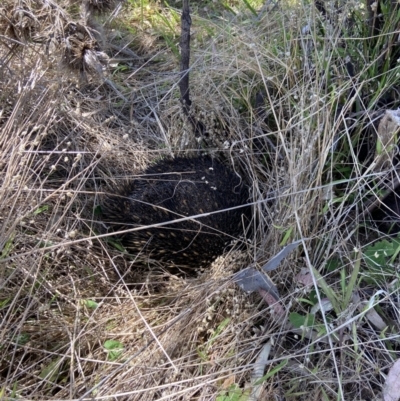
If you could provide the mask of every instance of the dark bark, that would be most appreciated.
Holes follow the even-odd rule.
[[[180,39],[181,57],[180,71],[181,75],[179,85],[181,96],[181,100],[184,112],[188,117],[191,104],[189,86],[189,74],[190,52],[190,28],[192,21],[191,21],[189,5],[189,0],[183,0],[183,6],[181,20],[181,37]]]
[[[190,29],[192,21],[190,15],[189,0],[183,0],[183,6],[181,20],[181,34],[180,43],[181,53],[180,76],[179,86],[180,90],[182,107],[184,113],[187,117],[197,135],[203,135],[205,130],[204,126],[201,122],[196,120],[190,113],[190,110],[192,103],[190,99],[189,80],[190,49]]]

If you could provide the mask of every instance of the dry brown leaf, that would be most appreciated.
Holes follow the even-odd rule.
[[[281,302],[277,302],[277,301],[272,294],[260,289],[259,292],[263,299],[272,309],[276,317],[283,317],[285,313],[284,309],[280,303]]]
[[[372,308],[366,314],[366,316],[370,323],[374,325],[377,329],[384,330],[387,326],[387,325],[384,321],[379,315],[376,311],[376,310]]]
[[[400,397],[400,360],[397,360],[389,371],[386,380],[383,391],[383,395],[384,401],[398,401]]]
[[[331,311],[333,308],[333,306],[331,302],[328,298],[324,298],[322,299],[321,300],[321,304],[319,304],[319,303],[313,306],[311,310],[311,314],[315,314],[319,311],[321,310],[324,313]]]
[[[228,389],[232,385],[235,383],[235,375],[232,374],[224,380],[221,387],[224,389]]]
[[[310,270],[306,268],[302,268],[300,272],[296,277],[296,281],[301,284],[306,288],[310,288],[310,290],[313,286],[313,281],[312,276]]]
[[[379,149],[377,148],[375,156],[375,161],[376,163],[375,170],[380,170],[385,167],[386,164],[391,162],[395,153],[396,135],[398,133],[400,125],[400,110],[386,110],[386,111],[379,124],[377,134],[378,138],[377,139],[378,143],[380,144]]]

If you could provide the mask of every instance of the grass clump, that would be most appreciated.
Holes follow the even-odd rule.
[[[193,117],[204,125],[203,133],[194,132],[181,110],[178,87],[180,3],[132,1],[122,5],[108,1],[71,2],[7,1],[0,8],[0,246],[0,396],[25,399],[77,399],[113,397],[133,400],[250,399],[253,365],[264,342],[273,337],[273,350],[263,384],[263,398],[347,400],[379,397],[388,365],[398,357],[398,237],[387,235],[388,227],[399,222],[387,195],[396,182],[395,127],[386,139],[381,123],[386,111],[398,109],[399,51],[396,38],[400,17],[398,6],[388,1],[378,2],[380,9],[358,2],[326,2],[324,10],[312,3],[242,1],[193,3],[192,48],[190,83]],[[120,180],[130,178],[160,158],[183,154],[196,155],[201,149],[236,170],[250,186],[250,200],[254,205],[254,239],[244,251],[234,250],[194,277],[170,273],[167,266],[142,266],[99,233],[105,233],[97,211],[102,197]],[[305,246],[270,274],[279,289],[287,315],[278,322],[257,294],[247,295],[225,279],[255,261],[262,266],[287,243],[303,238]]]

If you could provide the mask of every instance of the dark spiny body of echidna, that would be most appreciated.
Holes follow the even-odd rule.
[[[102,208],[104,219],[111,226],[113,231],[118,231],[136,227],[142,227],[245,205],[248,200],[248,192],[240,177],[232,171],[217,161],[207,157],[179,158],[163,160],[146,169],[140,177],[116,189],[116,194],[105,197]],[[148,256],[153,259],[170,263],[184,267],[198,267],[206,265],[222,254],[226,246],[235,238],[242,236],[251,216],[251,207],[244,207],[213,214],[198,218],[151,228],[146,228],[121,235],[122,242],[130,252]]]

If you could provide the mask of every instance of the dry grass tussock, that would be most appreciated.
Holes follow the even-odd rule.
[[[326,55],[298,57],[319,44],[301,34],[304,25],[319,18],[312,7],[286,11],[278,8],[257,22],[251,14],[210,21],[194,17],[191,87],[194,115],[205,124],[208,134],[198,139],[182,115],[177,85],[179,62],[154,29],[146,29],[131,7],[126,8],[134,34],[126,32],[119,6],[107,17],[97,15],[90,6],[103,10],[114,5],[106,0],[90,2],[7,0],[0,7],[0,250],[0,397],[46,400],[60,399],[195,400],[223,399],[225,391],[248,386],[254,362],[264,341],[273,336],[275,343],[272,367],[284,359],[287,363],[265,382],[264,399],[339,399],[371,399],[379,393],[384,378],[378,372],[392,362],[391,347],[396,349],[398,338],[394,333],[390,345],[381,341],[380,333],[366,320],[354,317],[367,297],[352,306],[345,287],[355,262],[353,246],[368,246],[369,236],[355,232],[357,221],[345,221],[351,207],[365,196],[366,179],[363,171],[342,183],[343,200],[337,205],[332,202],[332,152],[334,141],[350,142],[351,124],[358,124],[365,116],[345,120],[345,112],[355,99],[338,104],[359,81],[339,79],[347,74],[344,64],[335,60],[337,78],[335,96],[326,90],[321,61],[312,57],[328,58],[339,37],[332,36],[325,44]],[[192,276],[173,275],[163,266],[136,266],[135,256],[122,253],[106,235],[97,211],[103,195],[119,182],[132,177],[160,157],[181,154],[197,154],[201,148],[235,169],[250,186],[249,202],[254,202],[255,238],[245,251],[235,250],[216,261],[211,268]],[[261,265],[279,251],[281,242],[308,237],[305,249],[292,254],[272,275],[288,312],[306,313],[311,294],[299,290],[295,277],[303,267],[315,267],[339,297],[337,314],[320,319],[319,333],[335,332],[327,343],[294,336],[285,324],[276,322],[258,295],[244,294],[228,280],[234,272],[256,259]],[[334,270],[323,269],[335,254],[341,265]],[[391,297],[388,303],[394,320],[397,306]],[[376,283],[369,288],[372,294],[380,288]],[[320,298],[328,294],[317,287]]]

